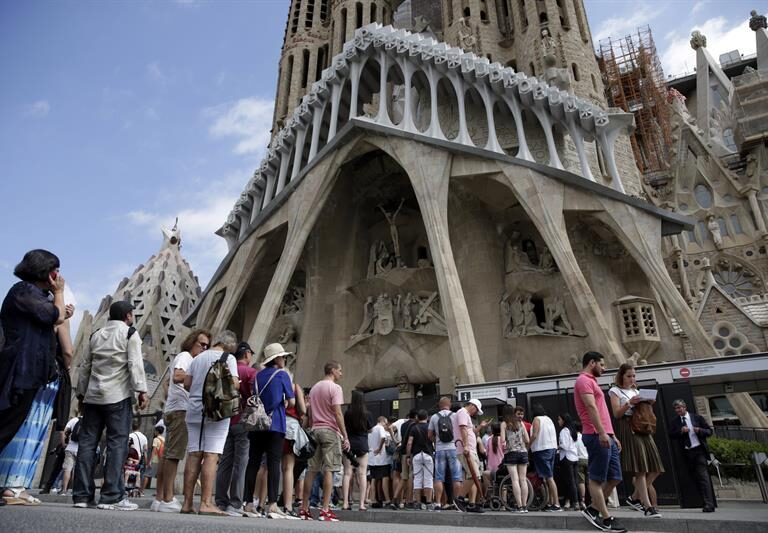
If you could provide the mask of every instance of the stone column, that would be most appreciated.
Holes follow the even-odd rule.
[[[716,352],[692,311],[674,285],[662,260],[661,235],[661,221],[654,216],[622,203],[606,199],[599,198],[606,210],[594,215],[612,230],[614,234],[638,264],[665,304],[671,315],[675,317],[687,335],[694,353],[698,357],[717,356]]]
[[[453,362],[460,381],[467,383],[483,383],[485,379],[471,323],[451,245],[448,223],[448,196],[452,156],[447,152],[415,142],[391,137],[383,148],[393,156],[408,174],[419,204],[431,251],[442,306],[445,314]]]
[[[614,361],[620,364],[626,361],[623,349],[611,331],[594,295],[579,266],[568,239],[563,212],[564,197],[567,192],[564,185],[552,179],[530,170],[514,165],[507,165],[502,168],[506,184],[511,188],[536,227],[552,254],[588,331],[590,343],[599,351]]]
[[[693,301],[693,295],[690,286],[685,265],[686,259],[682,249],[676,244],[674,252],[676,260],[678,264],[678,268],[680,275],[681,289],[684,297],[689,304]]]
[[[751,186],[747,186],[738,192],[743,196],[747,196],[759,234],[764,235],[767,233],[765,220],[764,218],[757,199],[757,188]]]

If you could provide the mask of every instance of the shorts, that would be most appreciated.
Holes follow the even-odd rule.
[[[556,453],[557,449],[547,449],[533,452],[533,462],[537,475],[544,480],[550,479],[554,477],[553,473]]]
[[[474,471],[478,478],[479,479],[482,474],[483,470],[476,450],[470,450],[469,459],[474,467]],[[467,460],[468,458],[462,453],[458,455],[459,461],[463,470],[465,480],[472,480],[473,478]]]
[[[342,469],[342,455],[341,448],[342,444],[340,435],[330,428],[321,428],[313,429],[313,435],[317,444],[317,448],[315,454],[308,462],[308,470],[315,472],[340,472]]]
[[[601,483],[610,480],[622,480],[622,475],[620,461],[620,453],[615,441],[611,438],[611,444],[610,448],[605,448],[600,445],[598,434],[583,434],[582,439],[588,453],[588,479]]]
[[[70,472],[74,469],[76,462],[76,455],[74,452],[65,450],[65,455],[62,467],[64,471]]]
[[[578,482],[581,484],[586,482],[586,476],[588,465],[588,459],[579,459],[577,468]]]
[[[214,421],[206,418],[204,424],[198,421],[193,422],[188,420],[186,423],[188,435],[187,452],[199,452],[220,454],[223,452],[230,425],[230,419],[225,419],[218,421]]]
[[[188,440],[188,434],[186,422],[186,411],[181,410],[164,413],[163,418],[166,425],[166,440],[165,445],[164,458],[167,459],[179,461],[184,459],[186,455]]]
[[[143,475],[146,478],[151,478],[156,477],[157,468],[156,467],[157,463],[153,463],[148,467],[144,470]]]
[[[455,482],[462,481],[463,477],[461,464],[459,460],[455,449],[438,450],[435,455],[435,480],[442,482]]]
[[[380,480],[385,478],[389,478],[391,473],[391,465],[381,465],[379,466],[370,466],[371,479],[376,480]]]
[[[528,463],[529,459],[528,452],[524,452],[510,451],[505,454],[503,460],[503,465],[524,465]]]
[[[282,451],[283,455],[294,454],[293,449],[296,435],[300,427],[298,420],[290,416],[286,416],[286,427],[285,438],[283,442],[283,447]]]

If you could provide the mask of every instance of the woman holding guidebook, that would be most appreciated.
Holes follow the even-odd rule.
[[[613,415],[619,422],[616,428],[616,435],[622,443],[621,461],[622,471],[630,473],[633,477],[634,492],[625,502],[632,508],[643,513],[648,517],[662,517],[657,509],[656,492],[652,483],[665,470],[652,433],[643,433],[633,430],[631,422],[634,411],[641,402],[649,401],[652,405],[656,400],[647,399],[647,395],[641,394],[636,385],[636,372],[632,365],[626,363],[621,365],[615,377],[614,384],[609,391]]]

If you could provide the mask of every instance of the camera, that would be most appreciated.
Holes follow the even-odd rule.
[[[355,468],[359,467],[359,462],[356,457],[354,453],[353,454],[351,450],[347,450],[343,451],[344,456],[348,459],[351,465]]]

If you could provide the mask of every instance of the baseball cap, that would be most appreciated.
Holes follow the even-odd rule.
[[[481,401],[478,399],[472,399],[467,402],[472,404],[476,407],[478,411],[477,415],[481,415],[483,414]]]

